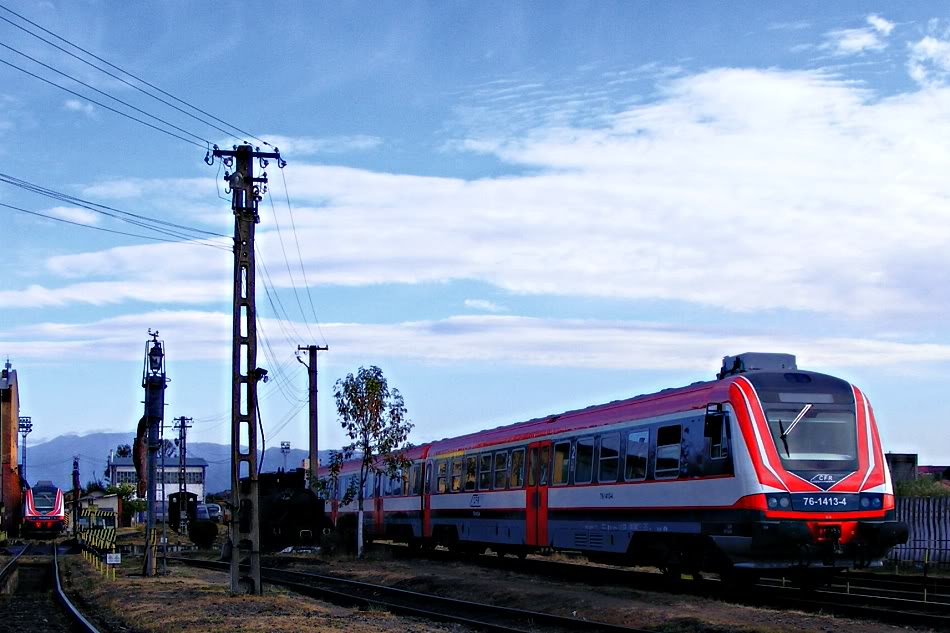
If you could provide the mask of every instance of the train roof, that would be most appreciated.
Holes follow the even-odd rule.
[[[629,421],[689,410],[704,410],[707,403],[726,399],[729,385],[735,380],[732,376],[719,380],[697,382],[685,387],[665,389],[661,391],[537,418],[508,425],[432,442],[429,457],[492,445],[523,440],[551,434],[585,429],[618,422]]]

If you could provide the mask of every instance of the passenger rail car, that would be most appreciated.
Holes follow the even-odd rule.
[[[463,550],[491,550],[521,554],[541,550],[580,550],[593,559],[659,566],[673,572],[797,569],[834,570],[878,564],[892,546],[907,541],[907,527],[895,520],[893,491],[871,405],[861,390],[841,379],[796,368],[794,356],[783,354],[746,354],[726,358],[717,380],[559,414],[416,447],[407,454],[413,465],[394,479],[377,477],[366,485],[364,529],[369,537],[391,538],[421,545],[443,544]],[[358,463],[344,464],[332,504],[334,520],[354,520],[355,502],[340,507],[340,493],[358,477]]]
[[[66,521],[63,492],[50,481],[41,481],[32,487],[25,490],[21,531],[24,536],[56,536],[64,530]]]

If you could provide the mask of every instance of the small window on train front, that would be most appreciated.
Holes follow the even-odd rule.
[[[620,437],[618,433],[614,433],[600,437],[600,450],[598,476],[598,481],[603,483],[616,482],[619,474],[619,455]]]
[[[508,455],[506,451],[496,452],[494,459],[494,490],[502,490],[506,488],[507,484],[507,473]]]
[[[725,459],[728,455],[728,444],[726,427],[727,419],[725,414],[706,415],[704,430],[704,437],[705,447],[707,454],[710,459]]]
[[[561,442],[554,445],[553,485],[564,485],[568,483],[568,479],[570,463],[570,450],[571,446],[570,442]]]
[[[465,460],[465,482],[464,487],[466,491],[470,491],[475,490],[477,477],[477,456],[468,456]]]
[[[437,468],[437,493],[446,493],[448,488],[447,481],[447,464],[446,460],[439,460]]]
[[[594,443],[593,438],[582,438],[577,440],[575,465],[574,484],[583,484],[590,483],[592,479],[593,445]]]
[[[635,431],[628,433],[627,438],[625,464],[625,480],[630,481],[644,480],[646,476],[649,447],[649,431]]]
[[[451,492],[458,492],[461,490],[462,482],[462,476],[463,462],[461,458],[454,458],[452,466]]]
[[[661,426],[657,431],[657,443],[655,465],[655,478],[673,478],[678,477],[680,468],[681,444],[681,425]]]
[[[523,449],[512,450],[511,457],[511,464],[510,487],[513,488],[519,488],[523,486],[524,482],[524,464],[525,450]]]
[[[479,456],[480,465],[479,468],[479,490],[491,490],[493,477],[492,464],[492,453],[484,453]]]

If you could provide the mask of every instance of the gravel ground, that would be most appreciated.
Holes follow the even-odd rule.
[[[145,578],[139,575],[141,561],[127,556],[115,582],[103,580],[81,557],[67,557],[63,562],[66,590],[80,609],[107,630],[114,632],[147,633],[230,633],[237,632],[260,633],[283,633],[344,631],[348,633],[419,633],[433,631],[448,633],[469,633],[471,629],[450,625],[443,626],[411,618],[399,617],[383,611],[362,611],[335,606],[272,587],[267,588],[263,596],[229,596],[226,574],[172,565],[168,577]],[[28,627],[17,630],[33,632]]]

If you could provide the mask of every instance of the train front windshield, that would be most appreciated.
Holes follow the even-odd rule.
[[[56,492],[55,490],[39,490],[33,489],[33,503],[35,508],[39,511],[44,513],[53,510],[55,502]]]
[[[857,470],[857,433],[852,386],[839,378],[812,372],[755,372],[746,375],[755,388],[763,407],[774,444],[785,468],[790,471],[842,472]]]
[[[777,450],[785,467],[790,471],[805,470],[844,471],[857,469],[857,441],[855,416],[853,412],[838,410],[825,410],[819,405],[806,403],[790,407],[765,404],[765,411],[771,433]]]

